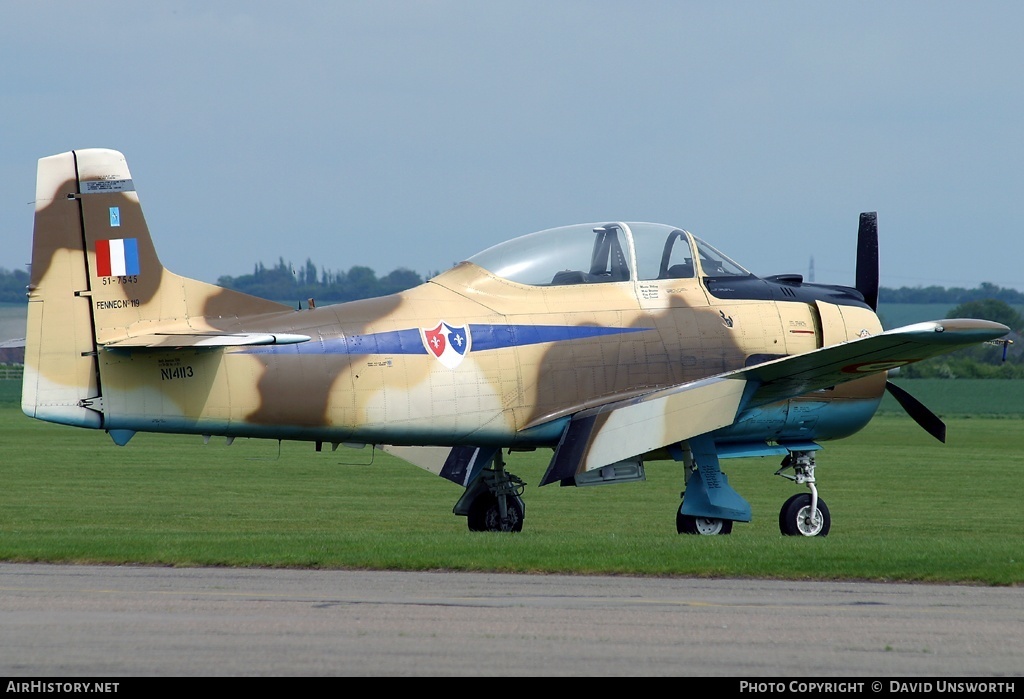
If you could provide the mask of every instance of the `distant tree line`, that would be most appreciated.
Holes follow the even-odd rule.
[[[281,301],[305,300],[309,298],[330,303],[341,302],[387,295],[411,288],[424,282],[420,275],[408,269],[399,268],[380,278],[373,269],[363,266],[354,266],[347,271],[319,270],[308,258],[304,266],[296,268],[282,258],[275,267],[267,267],[261,262],[256,264],[252,274],[235,277],[222,275],[218,280],[218,285],[267,299]],[[29,274],[22,270],[10,271],[0,267],[0,303],[26,303]]]
[[[296,267],[280,258],[276,266],[268,267],[261,262],[255,265],[253,273],[236,277],[222,276],[218,278],[218,285],[263,298],[279,301],[305,300],[311,298],[318,302],[335,303],[382,296],[399,292],[423,283],[424,279],[417,273],[404,268],[397,269],[380,278],[373,269],[365,266],[353,266],[346,272],[320,269],[309,259],[301,267]]]
[[[27,288],[29,281],[29,276],[27,272],[23,270],[19,270],[9,271],[0,267],[0,302],[5,303],[19,303],[27,301]]]
[[[947,314],[946,318],[978,318],[1001,323],[1012,329],[1007,338],[1011,344],[999,343],[978,345],[961,349],[949,354],[936,357],[902,367],[898,376],[906,378],[983,378],[1024,379],[1024,342],[1021,334],[1024,329],[1024,318],[1006,302],[994,299],[984,299],[964,303],[953,308]]]
[[[1024,293],[1015,289],[1000,287],[988,282],[982,282],[975,290],[956,287],[950,288],[936,286],[922,287],[903,287],[896,289],[881,287],[879,291],[879,303],[933,304],[960,304],[991,299],[1014,305],[1024,304]]]

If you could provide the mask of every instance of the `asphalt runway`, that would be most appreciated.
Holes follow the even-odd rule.
[[[0,563],[0,677],[12,678],[412,676],[680,676],[741,678],[1018,677],[1024,672],[1024,589],[937,585],[459,573],[89,566]]]

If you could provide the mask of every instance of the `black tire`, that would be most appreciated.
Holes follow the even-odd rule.
[[[779,520],[780,531],[785,536],[825,536],[829,533],[831,521],[829,509],[820,497],[817,502],[817,511],[819,516],[812,521],[808,518],[811,501],[811,495],[807,493],[799,493],[791,497],[785,502],[780,511]]]
[[[523,506],[519,498],[511,496],[506,497],[506,505],[508,520],[506,527],[502,527],[497,497],[491,493],[485,492],[476,497],[470,507],[467,517],[467,523],[470,531],[518,532],[522,530],[524,518]]]
[[[714,518],[697,517],[677,512],[677,532],[681,534],[696,535],[726,535],[731,534],[733,526],[733,521],[729,520]]]

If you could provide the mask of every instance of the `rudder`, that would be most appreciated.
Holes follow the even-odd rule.
[[[69,152],[40,159],[37,172],[35,215],[27,321],[25,361],[22,396],[22,410],[29,416],[49,421],[85,427],[102,427],[102,413],[88,408],[88,402],[100,396],[94,329],[91,322],[90,299],[82,293],[89,290],[88,271],[85,262],[85,244],[79,207],[72,203],[79,190],[74,153]]]

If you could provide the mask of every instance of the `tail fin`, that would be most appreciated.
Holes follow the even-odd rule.
[[[285,306],[173,274],[162,267],[156,252],[123,154],[113,150],[89,149],[68,152],[40,159],[38,166],[22,407],[25,414],[45,420],[87,427],[103,427],[101,375],[97,358],[98,349],[108,343],[157,332],[200,332],[225,328],[236,317],[286,310]]]

